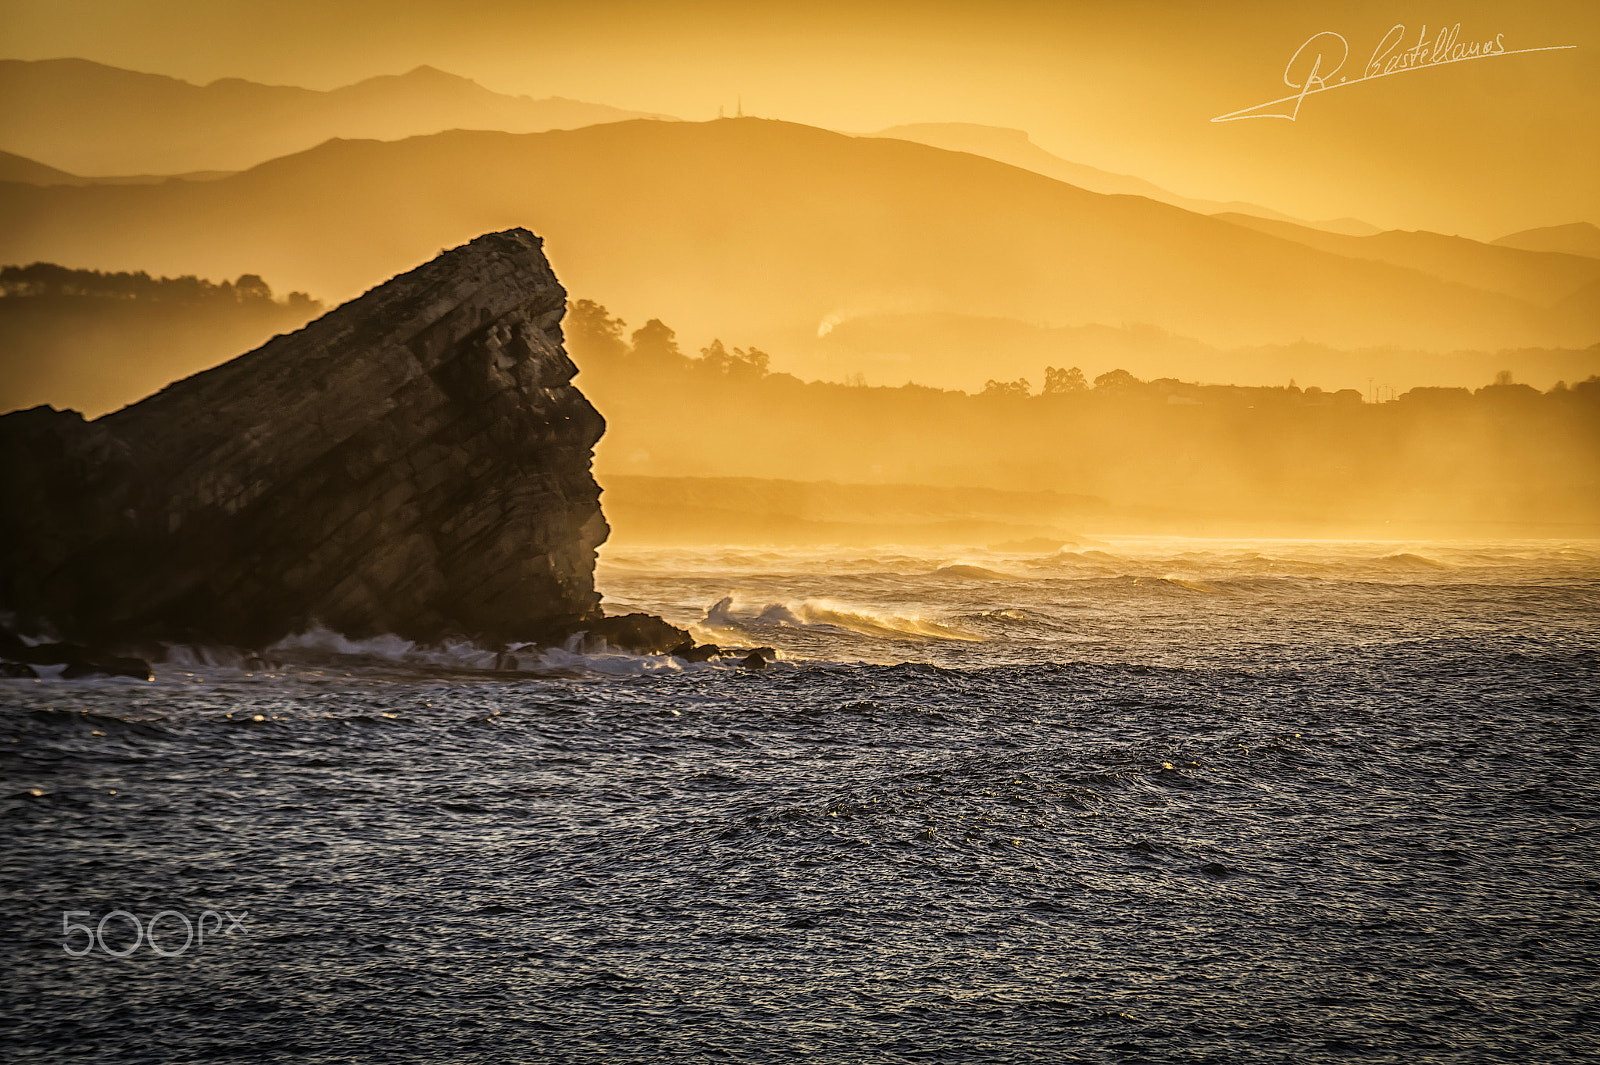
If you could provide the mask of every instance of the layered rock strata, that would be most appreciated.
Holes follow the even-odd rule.
[[[100,645],[174,641],[259,646],[317,623],[354,637],[386,633],[429,642],[457,635],[490,642],[551,641],[600,619],[593,575],[596,548],[608,534],[591,469],[592,450],[605,423],[575,386],[560,327],[566,297],[533,234],[517,229],[483,236],[373,290],[299,330],[97,421],[43,407],[0,417],[0,606],[18,627]]]

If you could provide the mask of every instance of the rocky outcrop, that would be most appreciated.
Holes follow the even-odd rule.
[[[15,679],[37,678],[46,674],[37,667],[60,666],[59,675],[66,679],[89,676],[128,676],[149,681],[152,677],[150,665],[142,659],[106,653],[76,644],[62,643],[48,643],[28,644],[9,631],[0,628],[0,677]]]
[[[17,626],[101,646],[166,640],[258,646],[316,623],[355,637],[390,632],[426,642],[457,634],[492,642],[553,640],[600,618],[593,577],[596,548],[608,534],[590,465],[604,422],[571,381],[577,371],[563,350],[560,325],[566,298],[534,235],[519,229],[483,236],[385,284],[295,332],[97,421],[43,407],[0,417],[0,610],[10,611]]]

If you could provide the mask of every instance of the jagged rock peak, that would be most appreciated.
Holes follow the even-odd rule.
[[[0,608],[71,637],[98,640],[178,640],[258,645],[318,622],[353,637],[391,632],[428,641],[458,634],[495,641],[551,639],[600,615],[592,577],[596,548],[607,535],[590,466],[604,421],[576,388],[560,330],[566,297],[533,233],[517,228],[480,237],[347,303],[298,331],[90,424],[74,413],[38,408],[0,418],[0,487],[17,505],[0,524]]]

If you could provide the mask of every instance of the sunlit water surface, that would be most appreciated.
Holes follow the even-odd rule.
[[[569,650],[504,659],[471,647],[428,649],[314,633],[273,650],[268,670],[180,649],[154,681],[1,681],[0,907],[9,959],[0,989],[0,1037],[9,1060],[604,1061],[1544,1061],[1600,1055],[1600,801],[1600,544],[1551,542],[1426,544],[1116,540],[1044,556],[982,551],[605,550],[599,574],[609,611],[651,610],[724,645],[777,647],[783,659],[766,671]],[[62,930],[117,910],[143,920],[167,910],[154,953],[123,919],[102,924],[100,943]],[[204,943],[184,946],[183,924],[210,910]]]

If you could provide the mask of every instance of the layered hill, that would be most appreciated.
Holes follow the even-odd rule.
[[[14,153],[0,151],[0,181],[42,185],[80,185],[89,183],[89,179],[54,168]]]
[[[1086,189],[1107,194],[1141,196],[1204,214],[1234,212],[1282,221],[1309,224],[1266,207],[1240,201],[1215,201],[1182,196],[1136,176],[1111,172],[1058,157],[1035,144],[1025,130],[970,123],[921,123],[896,126],[879,131],[877,135],[907,140],[942,148],[980,155],[1049,176]],[[1356,235],[1376,233],[1378,228],[1356,219],[1344,218],[1311,223],[1321,230]]]
[[[1050,325],[1145,323],[1216,346],[1309,342],[1349,348],[1395,345],[1426,351],[1591,345],[1598,337],[1587,322],[1550,309],[1565,280],[1532,300],[1463,283],[1413,266],[1351,256],[1139,197],[1102,195],[989,159],[888,138],[856,138],[774,120],[736,119],[699,124],[636,121],[526,135],[455,131],[393,142],[333,141],[216,181],[105,187],[0,186],[0,261],[50,260],[76,266],[224,276],[255,270],[326,300],[340,300],[479,232],[525,225],[544,233],[572,288],[636,322],[660,316],[698,343],[719,335],[768,347],[784,368],[812,377],[845,374],[819,338],[835,324],[865,313],[947,311]]]
[[[339,137],[398,138],[456,128],[526,132],[575,127],[639,117],[641,113],[561,98],[536,99],[495,93],[467,79],[425,66],[401,75],[375,77],[329,91],[261,84],[231,77],[200,86],[167,76],[135,72],[80,59],[36,61],[0,60],[0,134],[0,148],[78,175],[176,174],[194,171],[241,169]]]
[[[1095,325],[1046,327],[1025,321],[938,312],[861,315],[832,328],[823,342],[833,362],[855,366],[869,384],[899,384],[908,365],[915,364],[917,382],[975,392],[988,380],[1027,380],[1035,391],[1044,384],[1044,367],[1079,367],[1089,379],[1119,368],[1145,380],[1167,378],[1249,386],[1315,385],[1330,391],[1354,389],[1371,398],[1389,397],[1416,387],[1482,387],[1506,371],[1517,381],[1542,389],[1600,374],[1600,344],[1585,348],[1530,348],[1485,350],[1419,351],[1390,346],[1344,349],[1304,342],[1222,349],[1152,327]]]
[[[1600,280],[1600,258],[1564,251],[1553,245],[1539,249],[1521,247],[1501,241],[1483,243],[1466,238],[1422,231],[1389,231],[1361,236],[1327,232],[1316,228],[1239,213],[1225,213],[1220,218],[1345,257],[1373,260],[1413,269],[1487,291],[1497,292],[1543,306],[1554,306]]]
[[[1520,231],[1494,240],[1495,245],[1534,251],[1565,253],[1600,258],[1600,228],[1591,223],[1580,222],[1563,225],[1544,227]]]

